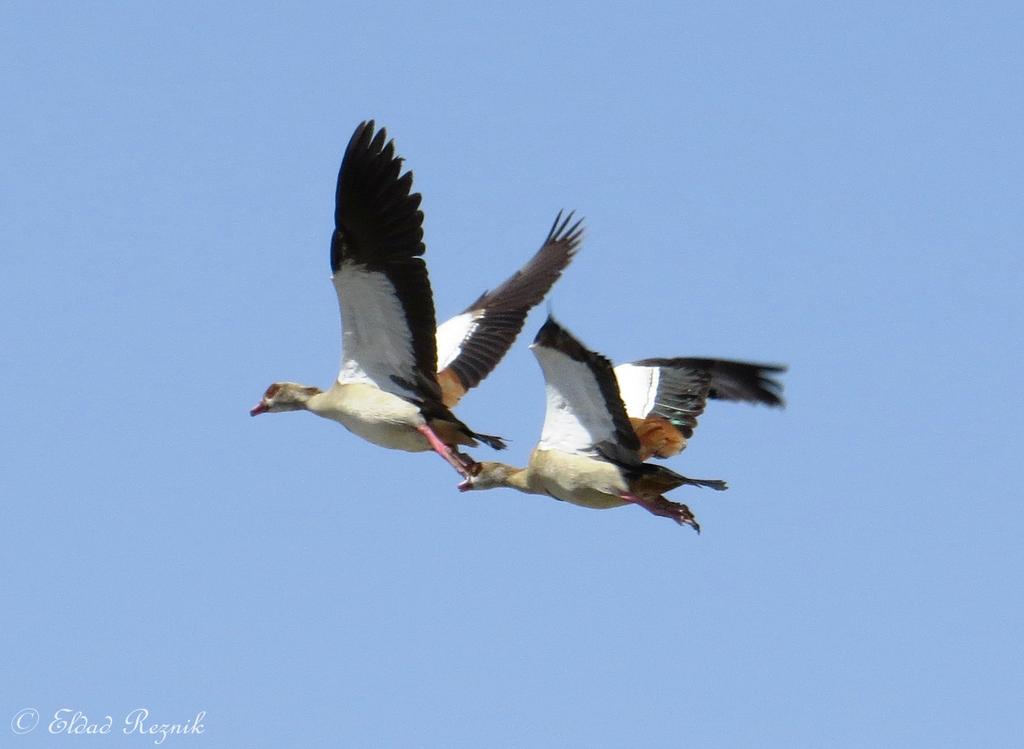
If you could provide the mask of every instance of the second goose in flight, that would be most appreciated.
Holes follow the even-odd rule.
[[[654,514],[700,529],[689,507],[668,500],[663,493],[685,484],[725,490],[725,481],[690,479],[664,467],[643,462],[643,443],[627,413],[615,371],[607,358],[588,350],[549,315],[531,347],[544,373],[547,403],[541,438],[525,469],[500,463],[483,461],[472,466],[469,476],[458,487],[462,491],[507,487],[534,494],[542,494],[585,507],[600,509],[636,504]],[[695,424],[709,393],[708,381],[673,399],[671,418]],[[669,424],[665,417],[644,413]]]

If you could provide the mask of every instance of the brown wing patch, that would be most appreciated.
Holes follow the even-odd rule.
[[[443,404],[449,408],[453,408],[461,399],[465,394],[468,391],[456,373],[450,366],[437,373],[437,380],[441,390]]]
[[[630,421],[641,445],[639,453],[641,460],[646,460],[651,457],[668,458],[681,452],[686,447],[686,439],[680,431],[666,419],[658,416],[650,416],[645,419],[631,417]]]

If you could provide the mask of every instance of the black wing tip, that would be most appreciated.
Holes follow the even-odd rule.
[[[353,132],[347,145],[343,159],[342,166],[358,152],[381,150],[372,148],[375,138],[374,134],[376,127],[375,122],[372,118],[359,123]],[[382,136],[386,139],[386,128],[382,127],[376,137]]]
[[[563,208],[558,213],[545,240],[545,245],[552,244],[559,244],[568,245],[570,252],[574,252],[580,245],[584,232],[584,220],[582,216],[574,222],[575,210],[570,210],[567,214]]]
[[[588,364],[593,368],[600,369],[606,368],[611,373],[611,361],[599,353],[589,349],[554,318],[553,314],[549,312],[547,318],[535,337],[533,345],[558,350],[573,359]],[[614,374],[611,375],[614,381]]]
[[[575,211],[570,211],[563,219],[563,210],[559,212],[541,248],[538,252],[533,262],[544,268],[548,289],[559,278],[581,247],[585,234],[584,219],[581,217],[574,222]]]
[[[783,408],[786,402],[782,396],[784,384],[773,376],[788,372],[788,365],[758,363],[721,359],[682,357],[678,358],[650,358],[631,362],[639,366],[682,368],[707,371],[711,377],[709,398],[748,402],[774,408]]]
[[[768,385],[762,385],[757,394],[757,397],[751,401],[758,405],[763,405],[769,408],[785,408],[786,404],[785,399],[781,396],[782,387],[781,383],[770,380]],[[719,397],[718,392],[712,387],[712,391],[708,396],[714,399]]]
[[[740,369],[746,377],[743,383],[749,388],[745,399],[755,404],[764,405],[770,408],[785,408],[785,402],[783,397],[784,385],[780,380],[772,376],[786,372],[788,368],[784,365],[748,364],[744,367],[744,363],[740,361],[737,365],[744,368]],[[709,394],[710,398],[732,399],[732,395],[727,395],[722,392],[722,388],[717,387],[713,375]]]
[[[582,219],[573,223],[573,211],[566,216],[560,211],[543,245],[526,264],[492,291],[486,291],[463,312],[478,314],[478,326],[473,334],[473,341],[464,346],[463,351],[449,366],[466,389],[474,387],[492,371],[506,354],[520,333],[530,311],[543,300],[572,259],[580,244]]]
[[[748,369],[743,370],[743,375],[740,379],[740,389],[738,393],[734,388],[716,384],[715,377],[712,376],[709,393],[709,398],[715,399],[747,401],[756,405],[763,405],[770,408],[785,408],[785,402],[783,395],[784,386],[782,382],[771,375],[787,371],[785,366],[751,364]]]
[[[483,292],[464,312],[479,310],[515,310],[525,321],[526,314],[544,298],[568,266],[581,246],[584,232],[582,217],[570,225],[575,212],[570,212],[565,218],[560,210],[553,224],[539,250],[523,266],[496,288]]]
[[[365,134],[368,134],[372,139],[372,135],[376,128],[375,119],[371,118],[370,119],[364,120],[357,125],[352,137],[352,141],[355,141],[360,138]]]
[[[374,171],[381,173],[391,170],[394,172],[394,181],[403,187],[410,188],[412,181],[412,172],[408,171],[398,176],[404,159],[396,154],[396,147],[394,139],[389,139],[385,126],[376,131],[376,125],[373,119],[362,121],[355,129],[345,150],[339,174],[339,180],[346,170],[346,165],[355,162],[374,163]],[[404,193],[410,194],[407,188]]]
[[[377,130],[375,120],[369,119],[361,122],[355,129],[346,147],[342,162],[342,174],[347,162],[354,160],[361,160],[370,161],[379,159],[381,163],[377,167],[380,172],[390,168],[396,172],[395,177],[397,182],[404,182],[411,186],[412,172],[408,171],[399,177],[397,173],[404,161],[403,157],[396,154],[397,147],[393,138],[389,139],[386,127],[382,126]]]
[[[421,255],[425,252],[422,227],[421,194],[412,191],[413,175],[412,170],[402,171],[404,159],[396,153],[395,140],[389,140],[386,127],[377,128],[375,120],[367,118],[356,127],[348,143],[339,168],[335,198],[335,234],[332,240],[331,269],[336,272],[345,254],[345,245],[364,243],[366,247],[383,245],[390,248],[400,248],[404,254]]]
[[[534,345],[556,348],[561,350],[566,343],[571,342],[582,349],[582,344],[571,335],[555,318],[550,311],[545,321],[537,333],[533,341]]]

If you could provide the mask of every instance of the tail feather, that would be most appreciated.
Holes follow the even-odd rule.
[[[635,488],[640,492],[654,495],[669,491],[683,485],[691,485],[713,489],[719,491],[728,489],[727,482],[720,480],[695,479],[687,477],[663,466],[649,463],[643,463],[633,468],[636,481]]]
[[[684,479],[682,483],[684,484],[713,489],[718,491],[722,491],[728,489],[728,486],[726,482],[722,480],[710,480],[696,479],[685,477],[681,477]]]
[[[496,436],[477,433],[471,433],[472,437],[486,444],[496,450],[501,450],[506,449],[507,445],[503,438]]]

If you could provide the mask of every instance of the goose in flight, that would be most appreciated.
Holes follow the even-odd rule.
[[[476,463],[458,489],[464,491],[506,487],[533,494],[543,494],[581,506],[602,509],[634,504],[699,531],[699,525],[688,507],[663,497],[666,492],[684,484],[726,490],[725,481],[688,478],[666,468],[644,462],[649,457],[668,457],[682,451],[709,397],[781,405],[781,384],[770,376],[783,367],[706,359],[649,359],[613,368],[607,358],[588,350],[549,315],[531,347],[542,368],[546,385],[547,405],[541,439],[524,469],[492,461]]]
[[[430,282],[425,264],[420,194],[411,192],[412,172],[402,173],[402,161],[383,127],[376,132],[373,120],[358,125],[345,151],[337,182],[334,234],[331,241],[330,262],[342,319],[342,358],[338,378],[327,391],[289,381],[271,384],[250,414],[304,410],[338,422],[362,438],[384,447],[413,452],[434,450],[465,478],[474,461],[458,451],[458,446],[475,446],[479,440],[498,450],[505,446],[501,438],[473,431],[453,414],[450,408],[494,369],[516,338],[530,309],[539,303],[573,257],[582,240],[581,222],[559,213],[542,247],[523,267],[494,290],[484,293],[463,312],[437,328]]]

